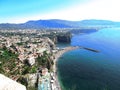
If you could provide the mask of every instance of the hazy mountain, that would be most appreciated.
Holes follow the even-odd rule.
[[[41,27],[48,28],[71,28],[72,27],[71,24],[73,22],[64,20],[50,19],[52,20],[44,20],[30,21],[29,21],[24,24],[28,25],[39,28]]]
[[[25,29],[23,28],[29,29],[33,29],[48,28],[73,28],[88,27],[118,27],[120,26],[120,22],[116,22],[105,20],[96,20],[92,19],[88,20],[76,21],[59,20],[60,19],[52,19],[48,20],[38,20],[34,21],[36,20],[29,21],[25,23],[19,24],[12,24],[8,23],[4,24],[0,24],[0,29]]]

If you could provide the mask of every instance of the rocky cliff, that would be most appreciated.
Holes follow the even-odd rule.
[[[54,43],[70,43],[71,41],[71,37],[72,37],[71,33],[59,33],[53,36],[49,36],[51,37],[48,36]]]

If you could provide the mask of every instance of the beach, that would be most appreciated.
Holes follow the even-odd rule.
[[[67,47],[60,49],[54,54],[54,59],[55,57],[54,61],[54,65],[53,68],[55,79],[54,86],[57,88],[54,90],[62,90],[60,86],[59,79],[58,81],[57,68],[57,60],[66,52],[80,48],[76,46],[75,47],[71,46],[70,46],[68,47]]]

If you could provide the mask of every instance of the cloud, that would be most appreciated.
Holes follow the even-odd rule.
[[[53,12],[43,15],[40,16],[44,19],[55,18],[61,19],[74,20],[90,19],[102,19],[111,20],[120,21],[120,20],[119,16],[120,18],[119,8],[120,8],[119,4],[119,0],[93,0],[90,2],[85,3],[81,4],[83,5],[79,4],[75,6],[60,10],[60,11]]]

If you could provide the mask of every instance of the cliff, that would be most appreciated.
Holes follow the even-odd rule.
[[[72,37],[71,33],[67,32],[68,33],[57,33],[56,35],[50,36],[52,35],[48,36],[54,43],[70,43],[71,41],[71,37]]]

